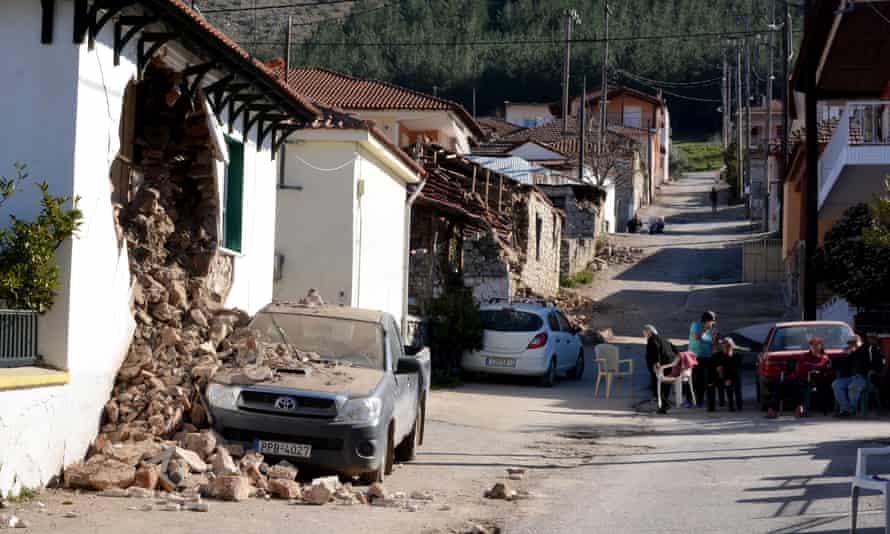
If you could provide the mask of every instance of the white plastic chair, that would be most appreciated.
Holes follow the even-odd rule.
[[[620,359],[618,346],[609,344],[600,344],[595,347],[596,363],[598,368],[597,379],[595,389],[595,396],[598,396],[601,382],[605,379],[606,383],[606,398],[611,398],[612,384],[614,379],[633,375],[633,360],[629,359]],[[621,369],[622,364],[626,364],[626,370]],[[620,381],[618,387],[620,390]]]
[[[861,490],[864,489],[882,492],[884,497],[885,527],[885,533],[890,534],[890,479],[868,474],[867,467],[867,457],[872,456],[890,456],[890,446],[881,448],[860,448],[857,452],[857,458],[856,471],[851,484],[851,534],[855,533],[857,524],[858,504]]]
[[[693,404],[697,404],[696,396],[693,385],[692,374],[692,368],[683,370],[678,377],[666,376],[666,371],[676,365],[680,365],[679,358],[668,365],[662,366],[656,371],[657,387],[657,395],[658,409],[662,408],[662,383],[674,383],[675,404],[678,408],[682,403],[682,387],[684,383],[688,384],[690,389]]]

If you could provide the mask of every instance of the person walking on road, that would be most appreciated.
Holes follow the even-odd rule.
[[[667,365],[674,361],[677,356],[677,352],[669,341],[660,336],[655,326],[648,324],[643,327],[643,335],[646,340],[646,359],[647,367],[650,377],[650,383],[653,397],[657,397],[657,385],[656,370],[658,366]],[[669,399],[670,384],[663,384],[662,389],[662,398]],[[658,413],[667,413],[667,403],[665,402]]]
[[[712,207],[712,213],[716,214],[718,205],[718,191],[716,186],[712,186],[709,194]]]
[[[714,344],[718,339],[716,328],[716,314],[711,311],[705,311],[699,321],[693,322],[690,327],[688,350],[696,354],[699,364],[693,371],[693,382],[695,390],[701,392],[707,392],[711,395],[710,389],[714,388],[711,358],[714,351]],[[698,397],[698,407],[702,407],[704,403],[704,394]]]

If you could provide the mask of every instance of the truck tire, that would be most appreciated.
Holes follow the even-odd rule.
[[[419,431],[421,424],[420,406],[418,406],[418,413],[411,431],[398,446],[395,451],[395,459],[400,462],[406,462],[414,460],[416,457],[416,450],[418,443]]]
[[[384,482],[385,476],[392,474],[393,468],[393,449],[392,445],[393,435],[393,427],[391,423],[386,436],[386,440],[383,445],[383,456],[380,464],[376,470],[364,473],[359,476],[360,483],[367,485],[379,482],[380,483]]]
[[[426,404],[427,399],[427,395],[425,394],[420,406],[420,427],[418,439],[418,446],[422,446],[424,444],[425,428]]]
[[[540,377],[539,382],[540,386],[549,388],[554,386],[556,379],[556,359],[554,356],[551,360],[547,371],[544,375]]]

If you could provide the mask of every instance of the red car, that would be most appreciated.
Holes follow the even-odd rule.
[[[809,342],[814,336],[823,338],[826,353],[831,360],[842,355],[848,341],[854,334],[852,328],[846,323],[838,321],[778,322],[770,331],[763,346],[763,350],[757,357],[757,399],[762,408],[766,408],[769,396],[775,389],[783,374],[787,375],[794,372],[798,359],[809,351]],[[829,368],[824,379],[830,380],[832,372]]]

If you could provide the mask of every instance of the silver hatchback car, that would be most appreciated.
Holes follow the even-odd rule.
[[[571,324],[560,309],[549,305],[532,302],[501,303],[483,305],[480,310],[484,331],[482,349],[464,352],[461,365],[464,370],[469,372],[540,377],[541,386],[552,387],[559,373],[577,380],[583,376],[585,364],[583,343],[578,333],[579,329]]]

